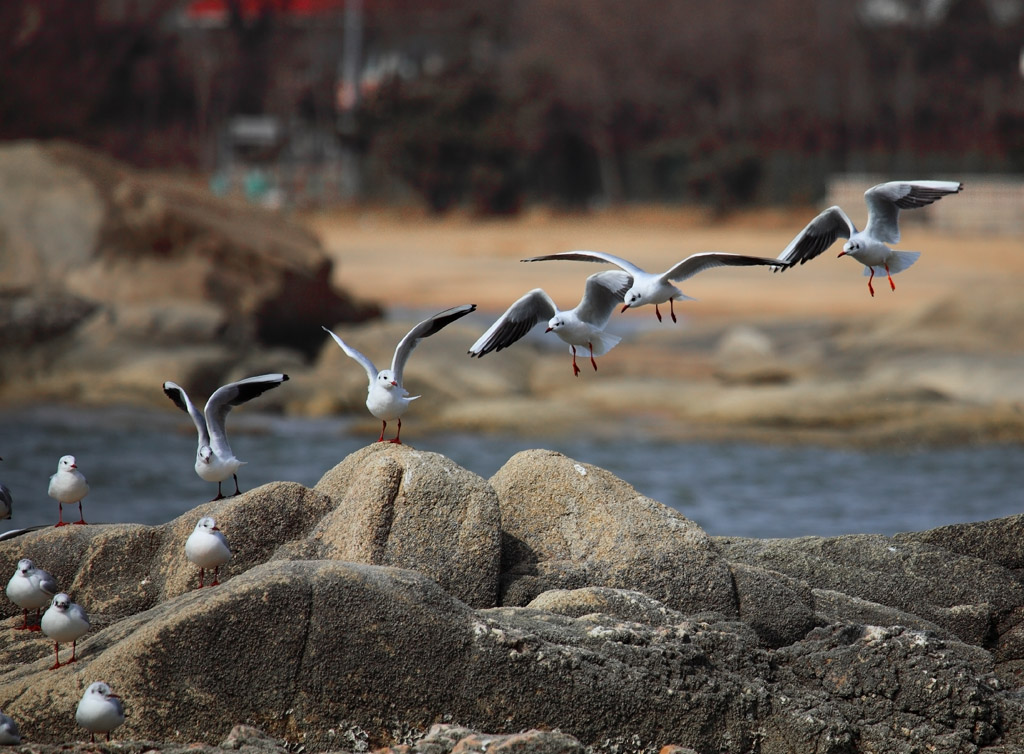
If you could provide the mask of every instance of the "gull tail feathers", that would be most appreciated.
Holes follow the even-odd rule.
[[[593,356],[601,356],[605,354],[609,351],[621,341],[621,337],[606,333],[599,333],[592,339],[591,344],[593,347]],[[589,351],[588,347],[584,344],[583,351]]]
[[[896,251],[889,262],[889,274],[895,274],[904,271],[914,264],[919,258],[921,253],[916,251]],[[880,265],[874,267],[875,274],[879,274],[884,275],[886,271],[884,266]],[[863,275],[867,276],[871,274],[871,266],[865,266]]]

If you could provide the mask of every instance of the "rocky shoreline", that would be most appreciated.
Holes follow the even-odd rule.
[[[1024,515],[915,533],[769,540],[709,537],[699,526],[599,468],[545,450],[524,451],[486,481],[437,454],[381,442],[346,457],[311,489],[294,483],[272,483],[227,500],[207,503],[162,526],[114,525],[43,529],[0,543],[0,568],[11,574],[18,559],[27,556],[50,571],[90,616],[94,627],[80,642],[78,663],[51,672],[52,643],[13,629],[21,614],[5,600],[7,642],[0,648],[0,708],[17,719],[26,742],[14,750],[44,752],[83,739],[72,713],[87,683],[104,679],[123,697],[129,717],[108,748],[121,751],[231,749],[355,752],[381,747],[434,754],[485,750],[654,752],[671,745],[699,752],[1013,752],[1024,748],[1024,582]],[[195,571],[184,557],[183,543],[200,515],[214,515],[236,553],[217,588],[194,590]]]

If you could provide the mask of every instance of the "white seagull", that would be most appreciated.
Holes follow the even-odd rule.
[[[32,560],[26,558],[19,561],[15,572],[7,584],[6,591],[7,596],[19,607],[23,609],[23,625],[15,630],[40,630],[40,617],[39,612],[42,607],[49,605],[59,590],[56,580],[45,570],[35,567]],[[36,609],[36,625],[30,626],[27,619],[29,609]]]
[[[48,495],[59,502],[59,520],[55,527],[65,526],[70,522],[62,522],[62,504],[78,503],[81,518],[73,524],[86,524],[82,513],[81,500],[89,493],[89,486],[84,475],[78,470],[75,457],[71,455],[65,455],[59,459],[57,472],[50,477]]]
[[[59,643],[71,642],[73,646],[72,657],[63,664],[66,665],[76,661],[76,649],[77,639],[89,631],[91,625],[84,610],[77,604],[72,602],[68,594],[62,592],[54,596],[50,607],[43,613],[40,623],[42,634],[55,641],[55,664],[51,669],[56,669],[62,666],[59,660]]]
[[[534,289],[517,300],[473,345],[468,352],[472,356],[481,357],[491,352],[508,347],[523,337],[540,321],[547,320],[546,332],[553,332],[570,346],[574,376],[578,376],[580,370],[576,362],[577,348],[586,348],[595,372],[597,367],[594,357],[603,355],[620,342],[621,338],[603,331],[613,312],[633,283],[632,276],[622,271],[612,270],[590,275],[586,281],[584,294],[579,304],[572,310],[560,311],[547,293],[540,288]]]
[[[0,481],[0,520],[11,518],[13,505],[13,497],[10,490]]]
[[[370,359],[354,348],[348,345],[332,331],[323,326],[342,350],[364,368],[368,377],[368,390],[366,405],[371,414],[382,421],[382,429],[378,442],[383,441],[388,420],[397,420],[397,434],[390,442],[400,444],[401,418],[411,402],[422,396],[410,396],[403,385],[403,371],[408,358],[421,340],[436,333],[449,324],[476,310],[476,304],[468,304],[447,309],[432,316],[413,327],[399,343],[394,353],[391,368],[378,371]]]
[[[579,250],[540,256],[520,260],[526,262],[557,260],[568,260],[611,264],[619,267],[632,277],[632,285],[624,294],[622,311],[649,304],[654,305],[657,319],[663,321],[658,304],[669,303],[672,322],[678,321],[674,312],[674,300],[694,300],[681,292],[671,281],[679,282],[711,268],[726,266],[751,266],[760,265],[780,267],[779,259],[758,257],[722,252],[704,252],[691,255],[661,274],[649,273],[623,258],[602,252]]]
[[[218,585],[219,567],[230,561],[232,554],[227,539],[217,526],[214,518],[207,516],[199,519],[194,530],[187,539],[185,545],[185,553],[189,561],[200,567],[199,589],[204,587],[204,573],[206,569],[215,569],[214,579],[210,586]]]
[[[190,415],[198,431],[198,444],[194,469],[202,480],[218,483],[218,493],[212,500],[224,499],[220,484],[229,478],[234,479],[236,489],[234,495],[240,494],[237,477],[237,470],[246,463],[236,458],[228,442],[225,427],[226,417],[231,408],[242,404],[281,384],[289,379],[287,374],[274,373],[256,376],[227,384],[216,390],[209,399],[202,414],[194,405],[183,388],[171,381],[163,383],[163,391],[178,407]]]
[[[90,741],[95,744],[95,733],[106,733],[107,741],[110,741],[110,732],[121,725],[125,719],[124,709],[120,697],[113,693],[109,685],[103,682],[94,682],[85,691],[77,707],[75,717],[78,724],[90,731]]]
[[[0,712],[0,745],[16,745],[21,743],[21,736],[16,722],[9,715]]]
[[[896,288],[891,276],[908,268],[919,258],[921,252],[892,250],[887,244],[900,242],[898,218],[900,209],[912,209],[929,205],[946,195],[961,192],[963,183],[948,181],[894,181],[875,185],[863,194],[869,210],[867,225],[859,232],[845,212],[839,206],[833,206],[820,213],[794,238],[778,257],[778,261],[784,263],[774,271],[779,271],[815,258],[831,246],[838,237],[849,239],[838,256],[849,256],[865,265],[864,275],[869,276],[868,286],[870,294],[874,297],[873,277],[885,271],[892,291]]]

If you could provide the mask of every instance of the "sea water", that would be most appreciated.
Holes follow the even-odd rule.
[[[953,523],[996,518],[1024,510],[1024,447],[1016,445],[974,445],[950,448],[900,447],[866,451],[804,446],[677,442],[635,437],[612,441],[581,438],[535,438],[513,435],[453,433],[423,435],[409,422],[403,438],[418,449],[440,453],[487,479],[516,452],[542,447],[603,468],[634,486],[640,493],[678,510],[712,535],[774,537],[915,531]],[[57,522],[57,503],[47,496],[48,480],[62,454],[73,454],[92,487],[82,506],[89,523],[129,522],[160,525],[214,496],[217,486],[200,480],[193,471],[196,437],[188,418],[173,411],[42,407],[0,413],[0,480],[11,489],[15,499],[14,518],[0,523],[0,531]],[[283,479],[313,486],[327,470],[377,436],[351,432],[347,423],[337,419],[294,419],[239,412],[229,418],[229,434],[236,456],[249,462],[238,472],[242,491]],[[65,506],[64,521],[78,520],[77,505]],[[226,495],[235,489],[230,480],[223,484]]]

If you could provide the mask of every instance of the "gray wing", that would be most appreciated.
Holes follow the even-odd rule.
[[[601,252],[579,250],[539,256],[520,260],[526,262],[557,260],[566,260],[614,264],[634,277],[640,274],[644,274],[643,270],[627,260],[613,255]]]
[[[215,391],[208,401],[204,411],[208,424],[210,436],[210,446],[220,458],[230,458],[232,453],[226,437],[225,426],[226,417],[232,407],[241,405],[288,380],[288,375],[279,373],[271,373],[248,378],[222,386]]]
[[[38,578],[39,586],[40,590],[47,594],[51,598],[60,592],[60,590],[55,578],[48,572],[39,568],[35,568],[35,574]]]
[[[633,277],[624,271],[612,270],[591,275],[587,279],[584,295],[576,309],[576,314],[579,319],[599,328],[604,328],[617,305],[621,304],[626,293],[633,285]]]
[[[359,363],[367,373],[369,384],[373,384],[377,376],[378,371],[371,360],[359,351],[345,343],[340,337],[326,327],[321,328],[330,335],[344,352],[347,355]]]
[[[87,626],[91,628],[91,624],[86,613],[82,607],[76,603],[72,603],[69,607],[68,612],[84,622]]]
[[[391,367],[395,380],[401,385],[405,365],[411,353],[421,340],[434,334],[453,322],[476,310],[476,304],[470,304],[454,307],[440,312],[417,324],[400,342],[396,348]]]
[[[211,440],[206,420],[189,398],[185,390],[175,383],[168,381],[163,384],[163,391],[178,407],[190,415],[198,431],[199,445],[209,445]]]
[[[0,519],[7,519],[11,518],[13,503],[13,497],[11,491],[4,485],[0,482]]]
[[[755,266],[759,265],[779,267],[779,260],[774,258],[766,258],[721,252],[706,252],[691,255],[661,275],[662,280],[678,282],[689,278],[699,273],[712,268],[726,266]]]
[[[868,219],[865,232],[886,243],[897,243],[901,239],[898,224],[898,214],[900,209],[911,209],[925,206],[934,202],[946,195],[960,192],[963,187],[963,183],[946,181],[920,181],[906,182],[894,181],[876,185],[865,192],[864,197],[869,209]]]
[[[550,296],[538,287],[527,293],[511,305],[506,312],[467,350],[470,356],[481,357],[495,350],[499,351],[511,345],[520,339],[541,320],[547,321],[554,317],[558,310]]]
[[[832,206],[819,214],[796,236],[777,258],[777,263],[782,263],[773,271],[781,271],[797,264],[802,264],[818,256],[833,244],[838,237],[849,238],[856,233],[856,228],[843,210],[837,206]]]

